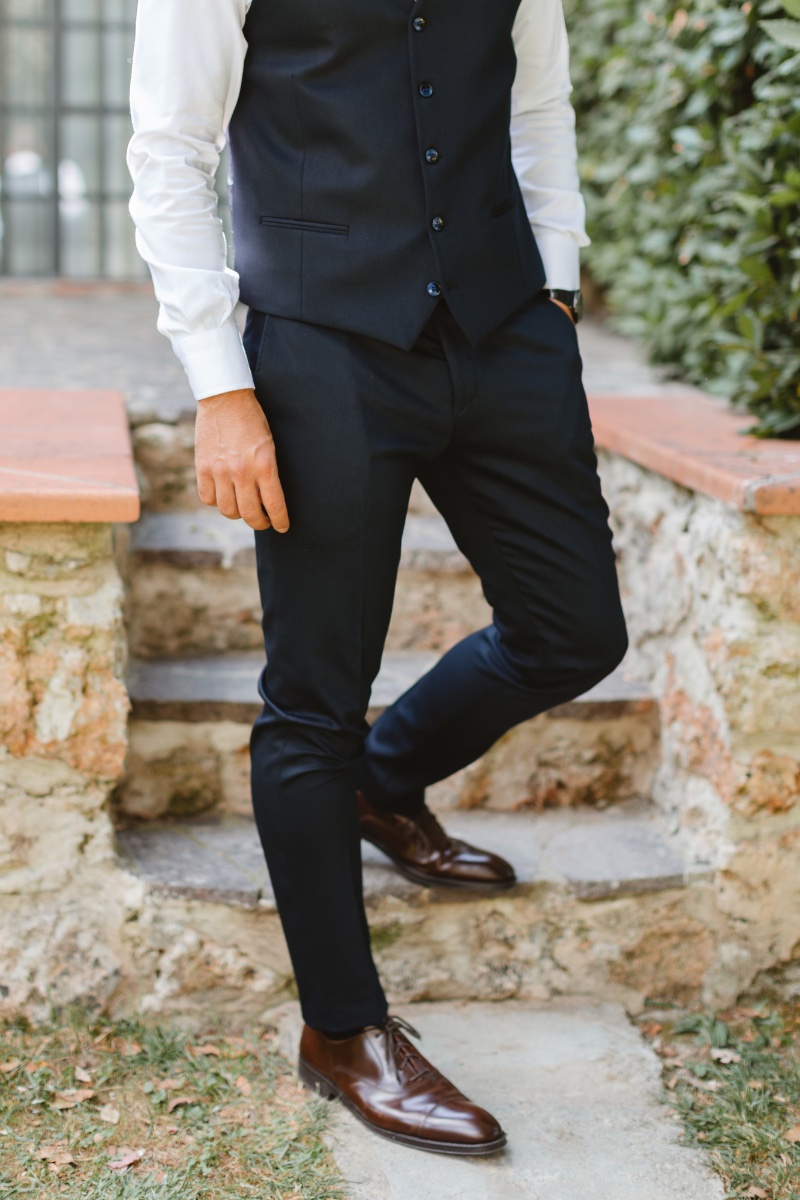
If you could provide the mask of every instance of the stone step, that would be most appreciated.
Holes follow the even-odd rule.
[[[650,804],[634,802],[601,812],[554,811],[542,813],[451,812],[443,819],[449,832],[500,853],[515,863],[520,882],[513,889],[493,896],[411,884],[373,847],[364,844],[364,886],[376,955],[394,999],[451,998],[490,999],[517,995],[544,996],[556,991],[582,990],[619,999],[676,994],[692,974],[692,950],[708,869],[685,861],[678,843]],[[274,899],[254,823],[244,817],[226,816],[135,825],[117,830],[121,858],[150,894],[178,902],[182,922],[199,920],[243,946],[254,936],[251,913],[274,914]],[[231,910],[225,919],[208,916],[212,905]],[[676,929],[683,932],[686,945],[674,942]],[[200,905],[200,916],[191,917],[192,906]]]
[[[260,711],[261,702],[257,692],[257,679],[265,659],[260,652],[130,662],[127,683],[134,717],[195,722],[212,720],[253,721]],[[656,701],[646,684],[628,678],[618,669],[596,686],[574,700],[551,709],[546,715],[551,720],[567,717],[585,721],[604,718],[648,714],[656,707]],[[373,719],[438,662],[439,655],[431,652],[397,651],[384,654],[380,670],[372,689],[369,717]]]
[[[541,814],[470,811],[449,812],[442,820],[450,833],[492,850],[513,862],[519,879],[515,895],[542,884],[558,885],[584,901],[685,886],[687,873],[683,858],[651,804],[636,802],[603,812],[549,811]],[[227,814],[136,825],[117,830],[119,848],[134,862],[138,874],[170,894],[249,907],[274,906],[274,897],[253,819]],[[363,845],[365,897],[372,905],[387,897],[403,900],[419,895],[419,886],[405,879],[375,847]],[[433,901],[455,898],[445,889],[433,888],[430,896]],[[469,894],[459,892],[458,896],[470,903]]]
[[[168,813],[194,813],[216,806],[232,812],[250,812],[248,743],[251,723],[260,710],[256,682],[263,663],[262,654],[242,653],[217,656],[131,662],[127,681],[132,704],[128,775],[118,795],[122,812],[150,820]],[[659,743],[659,709],[649,689],[618,671],[586,694],[514,728],[474,764],[430,790],[435,807],[486,807],[503,810],[585,804],[601,807],[650,793]],[[374,718],[437,662],[437,655],[429,652],[387,651],[372,692],[369,718]]]
[[[127,583],[127,621],[131,653],[138,657],[174,656],[261,648],[260,603],[256,576],[253,532],[241,521],[228,521],[213,508],[192,512],[147,513],[131,528],[129,543],[119,558]],[[439,514],[414,512],[409,515],[404,532],[392,620],[387,640],[388,649],[446,649],[468,633],[487,624],[492,617],[478,581]]]

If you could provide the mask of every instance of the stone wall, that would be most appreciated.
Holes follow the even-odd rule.
[[[637,676],[651,681],[662,704],[662,751],[653,789],[654,800],[671,818],[694,862],[714,867],[716,901],[722,921],[716,949],[705,980],[707,995],[729,997],[748,984],[759,969],[800,956],[800,516],[756,516],[679,486],[618,455],[604,452],[599,456],[604,490],[611,509],[631,644],[626,666]]]
[[[54,524],[0,523],[0,1012],[26,1011],[43,1016],[51,1002],[68,1005],[74,999],[100,1008],[114,992],[120,971],[115,949],[124,901],[124,883],[115,866],[112,825],[107,811],[108,795],[123,771],[128,700],[122,677],[125,661],[125,642],[121,616],[122,588],[111,554],[112,527],[107,524]]]

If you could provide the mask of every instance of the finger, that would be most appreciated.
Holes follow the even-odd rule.
[[[262,503],[275,530],[280,533],[288,532],[290,521],[284,494],[277,471],[276,469],[260,476],[258,484]]]
[[[198,471],[197,478],[197,489],[200,502],[206,505],[216,506],[217,501],[215,484],[213,476],[209,471]]]
[[[261,499],[256,483],[252,480],[248,482],[236,482],[235,486],[236,500],[239,514],[248,526],[255,530],[263,530],[269,528],[270,521],[262,506]]]
[[[238,519],[240,515],[238,508],[233,481],[228,477],[218,477],[215,481],[217,507],[221,514],[230,519]]]

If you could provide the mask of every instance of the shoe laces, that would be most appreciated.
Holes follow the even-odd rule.
[[[381,1027],[386,1035],[387,1051],[392,1057],[398,1079],[407,1070],[412,1070],[411,1081],[420,1078],[431,1071],[431,1067],[408,1039],[406,1033],[421,1039],[421,1034],[406,1020],[398,1016],[389,1016]]]
[[[432,811],[426,805],[414,819],[423,831],[431,844],[435,849],[442,850],[446,849],[451,840]]]

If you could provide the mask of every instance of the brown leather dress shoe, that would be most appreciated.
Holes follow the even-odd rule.
[[[369,1026],[355,1035],[336,1041],[305,1025],[302,1033],[298,1066],[299,1079],[308,1087],[328,1099],[338,1098],[371,1130],[394,1141],[425,1150],[456,1155],[483,1155],[495,1152],[506,1144],[506,1135],[493,1116],[470,1101],[417,1051],[404,1031],[420,1036],[404,1019],[392,1016],[381,1026]]]
[[[362,837],[386,854],[403,874],[414,882],[489,891],[508,888],[516,883],[516,877],[512,866],[499,856],[449,836],[429,809],[424,805],[419,813],[412,816],[382,810],[371,804],[363,792],[357,791]]]

